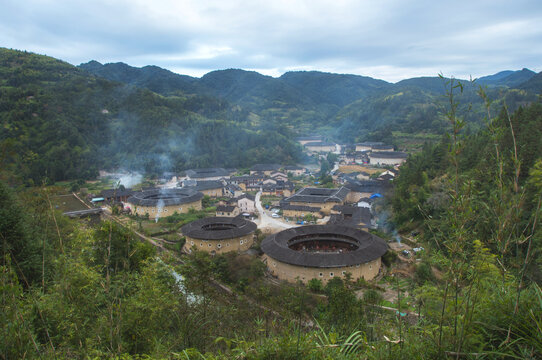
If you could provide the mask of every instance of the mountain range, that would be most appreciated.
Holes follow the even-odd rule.
[[[198,78],[177,74],[155,66],[133,67],[123,63],[105,64],[91,61],[77,67],[50,57],[0,48],[0,136],[1,164],[4,168],[13,167],[20,176],[33,182],[94,177],[99,169],[126,168],[155,174],[195,167],[246,167],[256,163],[269,162],[291,164],[306,161],[294,137],[302,135],[320,134],[331,140],[344,143],[371,139],[393,142],[395,133],[420,134],[442,134],[449,128],[444,115],[446,107],[446,83],[452,81],[435,76],[404,80],[394,84],[365,76],[308,71],[288,72],[277,78],[239,69],[216,70]],[[512,111],[517,107],[537,100],[537,95],[542,89],[541,75],[524,69],[519,71],[508,71],[482,78],[476,83],[463,80],[463,92],[456,94],[459,115],[465,118],[469,128],[474,129],[482,124],[485,112],[483,100],[476,94],[481,83],[485,88],[496,114],[504,102]]]

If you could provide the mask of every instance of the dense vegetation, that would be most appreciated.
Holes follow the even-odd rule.
[[[438,77],[430,77],[407,79],[394,84],[362,76],[324,73],[313,71],[287,72],[277,79],[254,72],[232,69],[210,72],[200,79],[175,74],[156,67],[135,68],[121,63],[102,65],[93,61],[79,66],[83,69],[103,77],[159,92],[164,95],[171,95],[181,91],[200,96],[209,96],[222,99],[248,112],[250,120],[257,123],[271,123],[285,125],[303,135],[318,133],[340,142],[351,142],[375,138],[374,132],[386,132],[391,135],[382,139],[389,143],[393,142],[392,131],[399,131],[414,134],[425,133],[442,134],[449,129],[445,119],[441,114],[446,105],[445,88],[442,79]],[[483,125],[484,103],[476,94],[479,85],[488,86],[488,95],[502,100],[492,106],[496,110],[505,100],[511,110],[527,102],[534,101],[539,90],[536,86],[526,85],[536,74],[528,69],[517,71],[508,71],[482,78],[474,84],[464,81],[464,92],[460,95],[462,106],[457,110],[468,120],[471,131],[475,131]]]
[[[46,179],[54,181],[68,179],[91,178],[97,175],[98,169],[124,168],[158,174],[167,171],[179,171],[187,168],[216,166],[231,167],[246,167],[259,162],[295,163],[300,160],[301,152],[289,130],[279,124],[268,123],[254,127],[241,110],[232,109],[222,101],[206,96],[191,97],[178,95],[165,97],[144,89],[125,85],[94,76],[66,63],[44,56],[2,49],[0,53],[0,137],[2,167],[13,166],[22,180],[39,184]]]

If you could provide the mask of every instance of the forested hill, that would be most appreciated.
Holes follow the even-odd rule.
[[[256,72],[233,69],[214,71],[207,74],[200,79],[176,74],[157,67],[134,68],[124,64],[100,64],[94,61],[79,66],[100,76],[157,91],[166,95],[179,92],[203,95],[225,100],[250,113],[252,121],[285,125],[302,135],[318,133],[339,141],[356,141],[374,137],[376,132],[399,131],[409,133],[443,133],[447,128],[442,113],[446,100],[444,96],[446,92],[445,80],[437,76],[407,79],[394,84],[368,77],[310,71],[288,72],[277,78],[262,75]],[[525,88],[523,84],[532,78],[535,73],[527,69],[517,71],[507,71],[485,77],[473,83],[463,79],[464,91],[458,98],[461,104],[459,111],[475,129],[481,125],[484,115],[483,100],[476,94],[480,86],[488,87],[488,96],[497,100],[493,110],[497,111],[505,102],[512,111],[519,106],[536,100],[537,88],[533,86]],[[158,85],[155,78],[163,79],[163,85]]]
[[[164,171],[178,171],[186,168],[215,166],[242,167],[263,162],[294,163],[300,159],[302,149],[292,140],[294,136],[285,127],[255,125],[247,120],[247,113],[230,106],[226,101],[207,96],[163,96],[146,89],[108,80],[51,57],[0,48],[0,137],[2,170],[10,168],[23,179],[31,182],[94,177],[99,169],[121,167],[158,174]]]

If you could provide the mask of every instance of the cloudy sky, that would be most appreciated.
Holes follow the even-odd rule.
[[[216,69],[237,68],[253,70],[276,77],[289,70],[316,70],[364,75],[391,81],[418,76],[452,75],[459,78],[477,77],[505,70],[517,70],[526,67],[538,72],[542,71],[542,0],[458,0],[452,1],[426,0],[246,0],[24,0],[0,0],[0,46],[50,55],[76,65],[93,59],[103,63],[124,62],[134,66],[155,65],[183,74],[199,76]]]

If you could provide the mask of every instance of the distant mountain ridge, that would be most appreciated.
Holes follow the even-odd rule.
[[[447,126],[442,116],[442,110],[446,105],[443,99],[446,93],[446,80],[439,77],[421,77],[402,80],[395,84],[365,76],[329,73],[316,71],[301,71],[287,72],[277,78],[263,75],[256,72],[237,69],[216,70],[197,78],[177,74],[155,67],[134,68],[124,64],[108,64],[100,66],[93,61],[79,66],[96,75],[150,89],[163,95],[182,94],[202,95],[225,100],[232,106],[237,106],[251,114],[251,120],[260,123],[273,123],[279,126],[287,125],[300,134],[322,133],[329,137],[349,141],[359,138],[361,133],[370,134],[380,128],[410,132],[416,131],[443,132]],[[488,86],[489,96],[502,97],[496,89],[506,89],[506,93],[511,93],[536,74],[530,70],[524,69],[517,71],[508,70],[480,78],[474,83],[467,80],[453,80],[463,82],[463,94],[456,94],[463,104],[460,108],[466,119],[481,123],[483,102],[477,94],[479,86]],[[532,95],[510,96],[511,101],[506,102],[510,109],[531,101]],[[466,104],[473,104],[475,111],[471,112]],[[499,102],[493,105],[498,112]]]
[[[534,76],[537,74],[534,71],[524,68],[522,70],[514,71],[506,70],[508,71],[502,71],[496,74],[482,77],[477,79],[477,83],[484,85],[493,86],[497,86],[514,87],[519,86],[524,83],[530,80]]]

